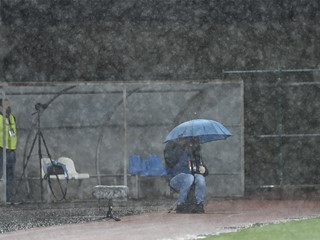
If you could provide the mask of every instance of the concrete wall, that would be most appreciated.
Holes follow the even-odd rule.
[[[35,138],[37,130],[37,117],[40,112],[40,129],[43,135],[50,154],[55,159],[62,156],[67,156],[74,160],[78,171],[89,173],[91,178],[83,181],[84,198],[91,198],[92,187],[98,184],[128,184],[130,191],[128,195],[139,198],[168,196],[169,192],[166,181],[163,177],[139,177],[127,175],[128,161],[129,156],[137,154],[143,157],[149,154],[157,154],[163,159],[164,138],[174,126],[189,119],[200,118],[214,119],[224,124],[234,135],[225,141],[207,143],[203,145],[203,156],[207,162],[210,173],[208,177],[208,197],[242,196],[244,191],[243,132],[243,87],[241,81],[222,82],[218,79],[206,82],[193,82],[149,83],[145,82],[127,83],[80,84],[62,93],[61,90],[68,88],[68,85],[44,86],[8,86],[3,88],[11,102],[18,124],[19,143],[17,153],[16,186],[18,198],[26,198],[32,200],[40,200],[38,142],[32,147],[32,142]],[[75,200],[78,185],[69,181],[68,188],[68,197]],[[47,103],[54,99],[45,110],[38,112],[34,109],[37,103]],[[43,156],[48,156],[43,142],[41,150]],[[23,164],[26,168],[23,175]]]

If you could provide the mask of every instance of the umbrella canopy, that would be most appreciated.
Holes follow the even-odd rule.
[[[164,143],[175,140],[180,138],[195,137],[199,137],[200,143],[204,143],[218,140],[223,140],[232,135],[228,129],[224,127],[221,123],[213,120],[201,119],[195,119],[188,121],[184,122],[177,126],[169,133],[164,141]]]

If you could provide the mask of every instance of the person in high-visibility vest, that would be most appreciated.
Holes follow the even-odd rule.
[[[16,161],[17,134],[16,120],[14,116],[11,112],[11,107],[9,102],[6,98],[3,102],[3,99],[0,99],[0,176],[2,179],[3,171],[3,146],[4,148],[3,116],[7,117],[6,118],[6,174],[6,182],[7,180],[6,189],[6,194],[7,202],[10,202],[13,194],[13,185],[14,173]],[[4,105],[5,107],[7,109],[4,109]]]

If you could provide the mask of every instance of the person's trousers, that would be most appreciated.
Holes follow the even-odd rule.
[[[11,150],[6,150],[6,195],[7,201],[10,201],[11,198],[13,193],[13,185],[14,173],[16,161],[16,155],[15,151]],[[0,178],[2,178],[3,172],[3,151],[1,147],[0,158]]]
[[[197,204],[203,203],[204,201],[205,196],[206,184],[205,178],[203,175],[199,174],[191,175],[193,174],[180,173],[171,179],[169,185],[174,189],[178,192],[179,192],[179,196],[177,202],[177,204],[181,204],[185,203],[189,192],[193,184],[195,184],[195,195]]]

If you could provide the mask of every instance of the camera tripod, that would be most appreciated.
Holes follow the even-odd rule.
[[[113,201],[114,200],[110,199],[108,201],[108,210],[106,216],[101,218],[101,219],[105,219],[109,220],[113,219],[115,221],[121,221],[121,219],[113,214]],[[100,205],[100,198],[99,200],[99,207]]]
[[[107,214],[105,218],[108,219],[112,219],[116,221],[120,221],[121,219],[117,217],[113,214],[113,202],[111,198],[108,202],[108,209]]]
[[[33,140],[24,165],[23,166],[23,172],[18,186],[21,186],[20,182],[21,182],[23,176],[25,176],[25,171],[29,162],[30,158],[35,146],[35,145],[37,141],[38,147],[39,170],[40,186],[40,192],[41,202],[43,202],[43,184],[42,167],[43,169],[42,162],[42,156],[43,158],[42,149],[42,143],[46,151],[47,156],[50,160],[52,163],[52,159],[47,145],[45,139],[41,130],[41,113],[43,113],[46,108],[59,96],[63,93],[75,87],[76,86],[71,86],[64,89],[58,93],[51,99],[46,103],[44,104],[40,103],[36,103],[35,106],[36,112],[32,113],[32,115],[37,114],[36,127],[36,134]],[[57,179],[59,183],[61,191],[63,191],[58,177],[57,178]],[[65,193],[64,196],[63,198],[65,198]]]
[[[29,151],[25,165],[23,167],[23,175],[29,162],[32,153],[36,142],[38,143],[38,151],[39,167],[40,185],[41,203],[43,200],[43,186],[42,167],[42,162],[41,160],[43,156],[42,151],[42,144],[44,145],[47,155],[50,159],[51,160],[52,159],[47,145],[45,139],[41,130],[40,117],[41,119],[41,112],[46,109],[48,105],[46,104],[37,103],[35,106],[36,112],[33,114],[37,113],[37,131],[32,143],[31,147]]]

